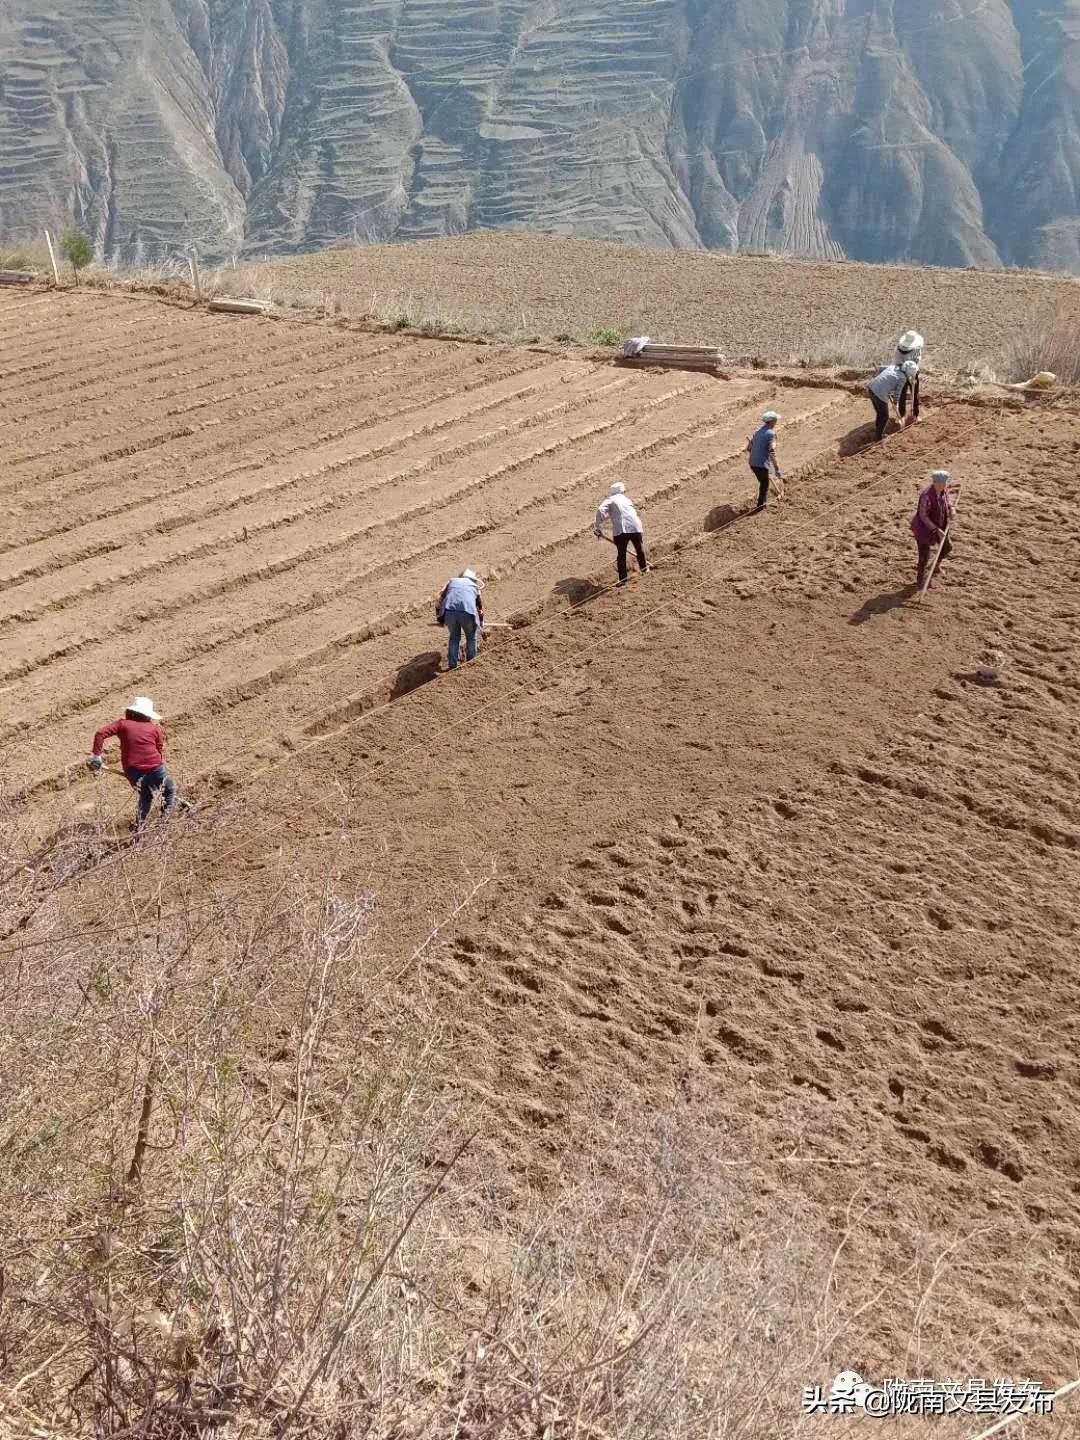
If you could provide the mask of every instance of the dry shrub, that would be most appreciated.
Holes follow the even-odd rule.
[[[822,334],[815,342],[812,353],[792,355],[787,363],[812,366],[836,366],[849,367],[868,372],[875,372],[893,359],[893,349],[882,338],[880,331],[849,327]]]
[[[524,311],[511,314],[449,304],[432,295],[411,290],[371,291],[364,302],[347,306],[340,292],[330,287],[315,291],[273,283],[274,268],[264,264],[214,269],[203,274],[203,290],[209,296],[226,294],[260,300],[281,308],[342,315],[369,326],[394,332],[405,330],[433,337],[483,338],[498,337],[509,342],[529,342],[538,339],[531,316]]]
[[[30,243],[23,245],[0,246],[0,269],[37,272],[51,275],[51,267],[47,249],[39,243]]]
[[[1049,322],[1034,323],[1015,337],[1005,350],[1000,361],[1000,373],[1010,382],[1026,381],[1040,371],[1049,371],[1055,374],[1060,384],[1072,386],[1080,385],[1080,316],[1063,308],[1058,310]]]
[[[35,849],[10,811],[0,829],[0,1003],[9,1031],[0,1055],[0,1432],[14,1436],[370,1437],[374,1440],[464,1440],[787,1440],[821,1434],[822,1417],[801,1414],[802,1389],[859,1360],[860,1315],[873,1312],[897,1278],[871,1266],[841,1286],[850,1234],[821,1235],[795,1184],[762,1184],[689,1109],[652,1117],[623,1111],[590,1134],[572,1171],[532,1194],[504,1173],[501,1153],[484,1139],[485,1116],[452,1085],[456,1055],[422,997],[421,949],[402,958],[374,899],[336,886],[332,853],[317,877],[283,865],[255,889],[215,890],[186,858],[182,832],[164,829],[125,849],[99,825]],[[934,1279],[914,1292],[913,1337],[950,1303],[938,1245],[928,1228],[915,1259]],[[863,1434],[857,1420],[830,1419],[830,1435]],[[909,1423],[903,1436],[938,1433]],[[796,1151],[798,1124],[783,1121]]]

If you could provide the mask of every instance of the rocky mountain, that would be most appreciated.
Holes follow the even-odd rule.
[[[0,234],[11,239],[74,219],[106,255],[157,260],[191,243],[208,256],[296,251],[347,239],[415,238],[479,227],[529,227],[663,245],[763,249],[959,265],[1007,263],[1080,268],[1080,0],[0,0]]]

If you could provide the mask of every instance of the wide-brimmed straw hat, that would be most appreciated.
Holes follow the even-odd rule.
[[[903,353],[909,353],[923,349],[924,340],[921,334],[914,330],[909,330],[901,336],[897,346],[898,350]]]
[[[141,696],[135,696],[127,707],[128,711],[155,722],[162,718],[156,711],[152,701],[149,697]]]
[[[614,482],[610,488],[610,493],[613,495],[617,495],[625,493],[626,487],[624,483],[620,482]]]

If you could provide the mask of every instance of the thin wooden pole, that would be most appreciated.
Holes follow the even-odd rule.
[[[56,286],[59,288],[60,284],[60,278],[52,238],[48,229],[45,229],[44,233],[49,253]]]
[[[988,1429],[981,1432],[973,1440],[987,1440],[1007,1427],[1026,1414],[1030,1419],[1035,1412],[1029,1411],[1017,1411],[1006,1416],[995,1423]],[[1055,1391],[1052,1398],[1055,1402],[1062,1397],[1080,1387],[1080,1379],[1074,1379]]]
[[[197,258],[193,251],[188,254],[189,267],[194,295],[196,303],[201,303],[202,299],[201,281]]]
[[[937,565],[948,538],[951,527],[951,521],[946,527],[942,538],[937,547],[925,578],[916,598],[920,603],[925,596],[936,571]]]

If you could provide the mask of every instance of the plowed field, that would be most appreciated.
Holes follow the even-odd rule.
[[[168,718],[173,753],[190,773],[221,768],[222,746],[206,737],[206,716],[230,735],[225,766],[243,772],[372,701],[421,679],[440,638],[432,626],[433,600],[447,577],[469,564],[498,584],[496,606],[505,617],[597,566],[592,511],[615,477],[630,479],[658,540],[701,529],[719,504],[741,505],[749,490],[742,444],[763,403],[777,394],[770,380],[716,381],[684,373],[640,374],[541,353],[195,316],[149,302],[73,297],[0,299],[0,436],[5,462],[0,488],[6,523],[0,549],[0,640],[5,770],[12,785],[32,791],[62,786],[75,775],[98,718],[118,712],[131,690],[150,690]],[[806,388],[784,393],[788,466],[811,463],[863,420],[864,408],[843,391]]]
[[[480,1148],[507,1186],[559,1188],[620,1106],[670,1119],[722,1178],[735,1166],[754,1202],[731,1244],[757,1244],[781,1206],[834,1254],[829,1279],[854,1314],[844,1361],[873,1374],[1032,1374],[1058,1385],[1075,1373],[1080,1130],[1077,940],[1080,929],[1080,498],[1078,417],[1066,408],[987,407],[936,396],[918,428],[866,448],[866,403],[847,389],[782,376],[645,373],[528,350],[366,335],[312,325],[215,319],[137,298],[0,296],[0,505],[0,746],[6,778],[46,816],[104,793],[82,766],[94,727],[140,689],[165,711],[173,770],[213,810],[219,784],[245,784],[249,819],[240,833],[193,825],[183,843],[197,872],[242,894],[282,850],[315,871],[330,850],[342,885],[376,891],[396,922],[387,944],[407,948],[480,879],[494,876],[411,974],[454,1034],[459,1092],[479,1118]],[[431,623],[437,589],[467,563],[485,574],[488,617],[515,622],[489,639],[479,662],[435,683],[444,637]],[[912,603],[911,507],[929,469],[946,464],[960,485],[959,543],[925,604]],[[591,537],[594,505],[618,477],[641,506],[657,568],[614,590],[610,549]],[[743,438],[766,401],[782,411],[786,500],[753,517]],[[998,684],[979,684],[975,670],[988,648],[1003,656]],[[1037,1432],[1073,1434],[1067,1413]]]

